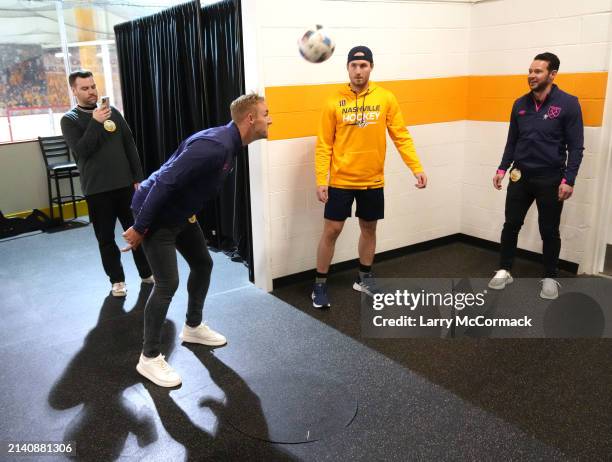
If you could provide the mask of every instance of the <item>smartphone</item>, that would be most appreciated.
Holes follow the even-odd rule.
[[[102,96],[101,99],[100,109],[107,109],[110,107],[110,103],[109,98],[108,96]]]

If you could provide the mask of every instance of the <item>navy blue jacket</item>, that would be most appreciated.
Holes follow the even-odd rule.
[[[573,186],[581,163],[584,147],[584,133],[581,108],[577,98],[561,90],[555,84],[538,111],[531,92],[516,100],[512,109],[507,142],[499,169],[507,171],[511,164],[528,174],[541,174],[545,175],[557,172],[561,173],[568,184]]]
[[[151,227],[162,225],[171,225],[185,222],[193,215],[201,211],[205,202],[214,198],[218,193],[229,172],[233,169],[235,155],[241,151],[242,143],[239,131],[234,122],[224,125],[197,132],[182,142],[175,152],[160,168],[141,183],[133,198],[131,206],[136,216],[133,228],[143,234]]]

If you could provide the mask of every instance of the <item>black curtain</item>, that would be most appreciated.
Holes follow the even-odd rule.
[[[198,18],[198,3],[193,2],[175,6],[159,13],[115,26],[115,33],[125,118],[133,131],[146,174],[150,174],[169,158],[182,140],[199,130],[225,124],[230,120],[229,106],[232,100],[244,93],[244,81],[240,0],[226,0],[201,8]],[[236,166],[217,199],[206,204],[199,219],[211,246],[229,252],[235,260],[243,260],[248,264],[250,277],[253,281],[250,221],[250,201],[248,183],[248,155],[246,151],[237,158]]]

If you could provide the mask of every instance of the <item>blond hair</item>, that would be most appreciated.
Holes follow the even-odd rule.
[[[242,95],[233,101],[230,106],[231,117],[234,123],[238,123],[242,121],[247,114],[254,111],[258,103],[264,101],[264,97],[261,96],[254,92],[248,94]]]

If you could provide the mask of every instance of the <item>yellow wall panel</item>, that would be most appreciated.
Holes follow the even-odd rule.
[[[579,98],[595,98],[604,100],[606,95],[607,81],[608,76],[606,72],[600,72],[598,73],[592,73],[578,74],[576,75],[577,87],[574,93]]]
[[[320,109],[313,111],[293,112],[275,113],[271,112],[272,120],[272,124],[269,129],[268,140],[276,140],[312,136],[316,135],[320,114]],[[269,102],[269,107],[273,107]]]
[[[449,78],[423,79],[404,81],[387,81],[379,82],[380,85],[393,93],[396,97],[398,102],[431,101],[432,98],[445,100],[446,99],[455,99],[459,97],[464,97],[467,95],[468,83],[468,77],[453,77]]]
[[[583,117],[583,122],[585,126],[598,127],[602,125],[603,118],[604,104],[605,101],[602,99],[585,99],[580,101],[582,109]]]
[[[482,97],[480,98],[471,98],[468,104],[467,120],[482,121],[509,121],[510,113],[515,98],[490,98]]]
[[[512,75],[508,76],[471,76],[377,82],[382,86],[394,93],[399,102],[406,125],[417,125],[464,120],[507,122],[515,99],[528,92],[527,79],[526,75]],[[342,84],[315,85],[272,87],[266,88],[266,97],[273,120],[269,135],[269,140],[276,140],[316,135],[320,113],[324,103]],[[607,72],[560,74],[554,81],[564,90],[579,97],[583,112],[584,123],[588,126],[601,126],[602,122],[607,82]]]
[[[341,87],[341,84],[326,84],[324,85],[286,86],[282,87],[268,87],[264,90],[266,98],[271,114],[310,110],[320,110],[327,98],[334,94],[337,89]]]
[[[469,98],[476,98],[485,97],[494,98],[510,98],[514,99],[528,92],[527,80],[526,76],[471,76],[469,79]]]

